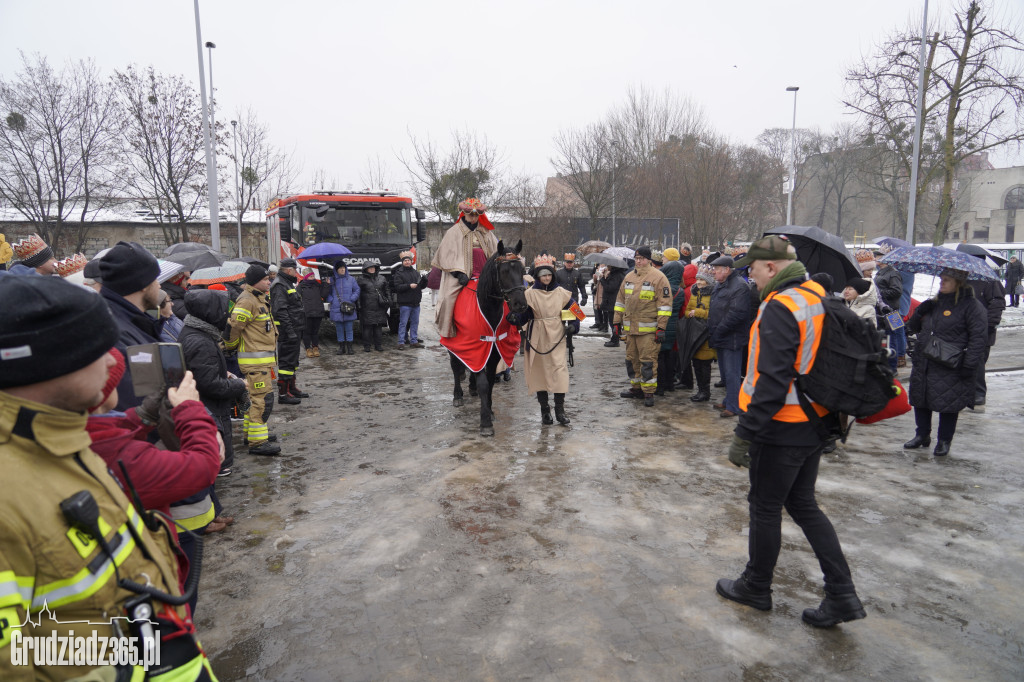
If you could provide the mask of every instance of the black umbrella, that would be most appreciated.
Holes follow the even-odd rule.
[[[682,317],[677,319],[677,339],[679,358],[682,367],[688,367],[693,356],[709,336],[709,329],[706,319],[695,317]]]
[[[862,271],[840,237],[829,233],[816,226],[785,226],[767,230],[764,235],[781,235],[787,237],[796,250],[798,259],[807,269],[811,275],[823,272],[829,274],[833,280],[833,292],[842,292],[850,278],[862,277]]]
[[[962,252],[978,257],[982,259],[989,258],[997,267],[1001,267],[1007,263],[1008,259],[1003,258],[994,254],[986,249],[976,244],[961,243],[957,245],[956,250]]]
[[[266,262],[250,256],[242,256],[238,257],[229,258],[227,262],[243,262],[251,265],[256,264],[261,266],[265,269],[269,268],[269,264]]]

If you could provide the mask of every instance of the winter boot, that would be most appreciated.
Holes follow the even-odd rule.
[[[570,419],[566,417],[564,406],[565,393],[554,393],[555,403],[555,417],[559,424],[563,426],[566,426],[570,424]]]
[[[620,392],[620,397],[627,398],[641,399],[644,398],[643,391],[638,387],[633,387],[626,391]]]
[[[552,419],[548,398],[548,393],[545,391],[538,391],[537,396],[541,409],[541,417],[542,425],[550,425],[554,423]]]
[[[339,342],[338,345],[338,350],[336,351],[336,355],[345,355],[347,352],[346,348],[346,344],[343,342]]]
[[[353,346],[353,342],[346,342],[346,344],[347,354],[352,355],[354,354]]]
[[[605,342],[604,345],[606,347],[617,347],[620,345],[619,341],[619,337],[613,333],[609,341]]]
[[[805,609],[802,614],[802,620],[810,625],[821,628],[831,627],[840,623],[866,618],[866,613],[862,604],[856,594],[852,593],[837,595],[827,594],[817,609]]]
[[[289,393],[289,381],[279,379],[278,382],[279,392],[278,399],[278,403],[284,405],[294,405],[301,404],[301,400],[297,397]]]
[[[314,357],[314,353],[312,348],[308,348],[304,350],[307,358],[312,358]]]
[[[292,376],[289,381],[289,386],[288,390],[291,395],[298,398],[308,398],[309,394],[305,392],[298,389],[296,384],[296,380],[295,376]]]
[[[313,357],[320,357],[320,351],[319,346],[314,346],[312,350],[313,352]]]
[[[268,441],[263,441],[263,442],[250,446],[248,450],[249,454],[256,455],[272,456],[280,454],[281,450],[280,446],[273,444]]]

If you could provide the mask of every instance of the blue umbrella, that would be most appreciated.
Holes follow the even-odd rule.
[[[997,280],[996,276],[992,269],[982,260],[966,253],[940,247],[928,246],[916,246],[899,248],[880,258],[879,262],[889,263],[901,272],[918,273],[940,276],[944,270],[951,269],[966,272],[969,280]]]
[[[353,254],[348,248],[340,244],[328,242],[322,242],[313,245],[307,248],[298,254],[297,258],[302,259],[320,259],[337,258]]]
[[[876,240],[876,244],[887,246],[891,249],[910,247],[914,246],[911,243],[905,240],[893,237],[886,237]]]

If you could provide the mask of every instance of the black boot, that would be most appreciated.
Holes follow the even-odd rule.
[[[537,396],[541,409],[541,415],[542,425],[550,425],[554,423],[552,419],[548,398],[548,393],[545,391],[538,391]]]
[[[336,350],[336,355],[345,355],[346,353],[346,347],[344,342],[339,342],[338,347],[339,345],[337,352]]]
[[[309,394],[305,392],[298,389],[296,383],[296,379],[293,375],[289,381],[289,386],[288,390],[291,395],[300,399],[309,397]]]
[[[902,446],[905,449],[914,449],[929,446],[931,441],[930,436],[914,435],[916,436]]]
[[[346,346],[347,354],[349,355],[353,355],[354,353],[353,346],[353,342],[346,342]]]
[[[562,426],[566,426],[570,424],[570,419],[566,417],[564,407],[565,393],[554,393],[555,403],[555,418]]]
[[[604,343],[604,347],[619,347],[619,337],[613,333],[613,334],[610,340]]]
[[[644,398],[643,391],[638,387],[634,387],[626,391],[620,392],[620,397],[627,398],[641,399]]]
[[[710,400],[710,393],[706,389],[702,388],[690,397],[690,401],[695,402],[704,402]]]
[[[802,620],[810,625],[821,628],[831,627],[840,623],[865,618],[866,613],[861,602],[855,593],[839,595],[831,595],[827,594],[817,609],[805,609],[802,614]]]
[[[772,603],[771,590],[761,591],[755,589],[748,584],[743,574],[737,580],[721,579],[716,583],[716,590],[721,596],[741,604],[765,611],[772,609]],[[805,610],[805,621],[807,612]]]
[[[936,445],[933,451],[933,455],[937,457],[944,456],[948,455],[950,451],[950,445],[951,441],[938,439],[936,442]]]
[[[278,403],[285,405],[294,405],[301,404],[301,400],[297,397],[294,396],[289,393],[289,381],[279,379],[278,384],[279,388]]]

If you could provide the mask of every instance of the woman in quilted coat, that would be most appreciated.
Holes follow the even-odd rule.
[[[975,377],[988,341],[987,315],[985,307],[976,299],[972,288],[966,284],[966,272],[948,269],[943,271],[939,292],[935,298],[924,301],[916,309],[907,323],[908,332],[917,335],[910,381],[909,400],[915,411],[916,435],[903,446],[907,449],[926,447],[931,443],[932,412],[940,412],[936,445],[933,454],[938,457],[948,455],[960,410],[975,405]],[[933,336],[954,351],[961,351],[959,360],[952,367],[924,356]]]
[[[336,335],[339,346],[336,355],[353,354],[353,328],[357,315],[356,305],[360,296],[360,288],[355,278],[347,273],[347,266],[340,260],[334,264],[335,275],[330,283],[327,299],[329,303],[329,315],[336,328]]]

